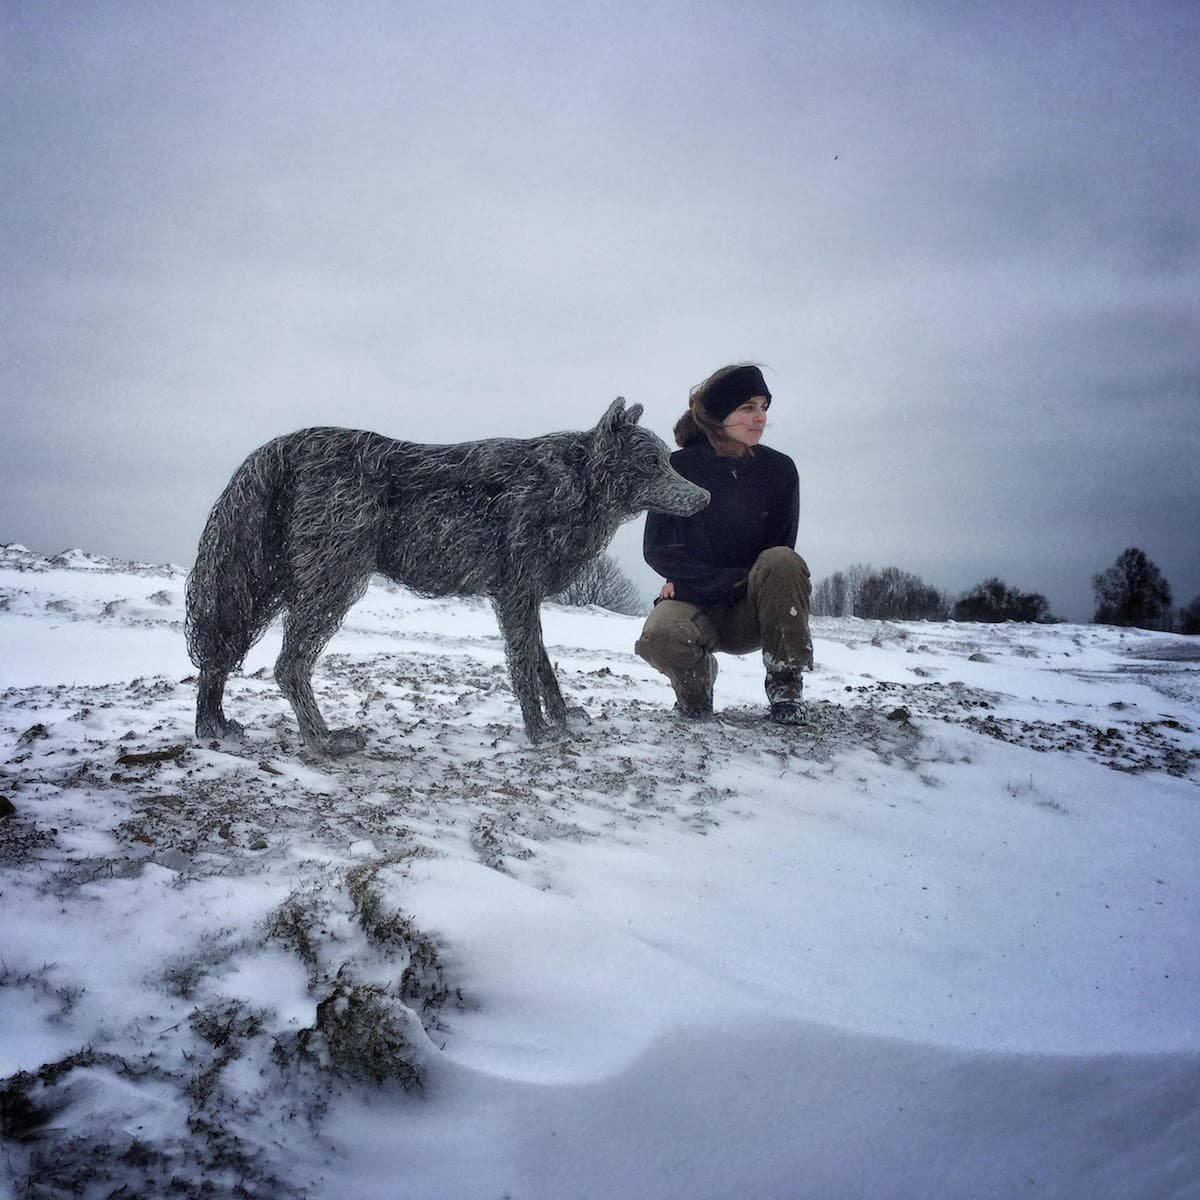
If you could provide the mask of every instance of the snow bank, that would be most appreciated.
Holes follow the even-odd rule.
[[[315,684],[333,723],[366,726],[365,753],[339,762],[307,758],[269,671],[278,636],[271,632],[230,685],[229,711],[248,726],[243,743],[199,746],[191,739],[193,684],[182,641],[182,573],[71,554],[49,562],[8,546],[0,557],[0,791],[16,811],[1,820],[0,1052],[5,1171],[18,1192],[227,1194],[445,1198],[910,1196],[1169,1197],[1200,1195],[1200,896],[1193,881],[1200,838],[1200,669],[1184,640],[1097,628],[818,622],[807,726],[784,731],[762,721],[761,667],[752,656],[723,662],[714,722],[684,724],[671,715],[669,688],[632,654],[636,620],[546,606],[546,636],[575,717],[570,740],[538,749],[525,742],[487,604],[433,602],[375,583],[318,668]]]

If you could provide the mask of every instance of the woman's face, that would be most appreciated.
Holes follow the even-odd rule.
[[[754,397],[731,412],[722,423],[724,434],[729,440],[752,449],[761,439],[766,422],[766,413],[771,401],[765,397]]]

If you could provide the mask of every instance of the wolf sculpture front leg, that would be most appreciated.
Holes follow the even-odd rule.
[[[563,727],[566,717],[566,706],[544,647],[540,619],[540,601],[527,591],[493,597],[493,604],[504,641],[512,686],[522,712],[526,733],[532,742],[544,741],[552,732],[552,726]]]

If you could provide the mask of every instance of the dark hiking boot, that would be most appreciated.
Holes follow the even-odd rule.
[[[713,686],[719,671],[719,666],[714,655],[707,653],[694,671],[688,673],[683,681],[684,687],[677,692],[677,698],[674,708],[675,712],[688,719],[702,719],[713,716]]]
[[[770,704],[769,718],[773,723],[786,726],[794,726],[803,724],[805,720],[805,709],[803,703],[798,701],[775,701]]]
[[[800,667],[788,665],[789,666],[773,666],[767,670],[765,681],[765,690],[768,701],[773,704],[777,702],[801,702],[803,695],[803,676]]]
[[[803,677],[799,666],[774,666],[767,671],[765,688],[770,708],[770,720],[781,725],[798,725],[804,722],[803,687]]]

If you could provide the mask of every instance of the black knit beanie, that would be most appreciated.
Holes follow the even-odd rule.
[[[754,397],[764,396],[769,402],[771,396],[760,368],[754,365],[744,365],[736,368],[712,383],[697,397],[707,415],[714,420],[723,421],[736,409]]]

